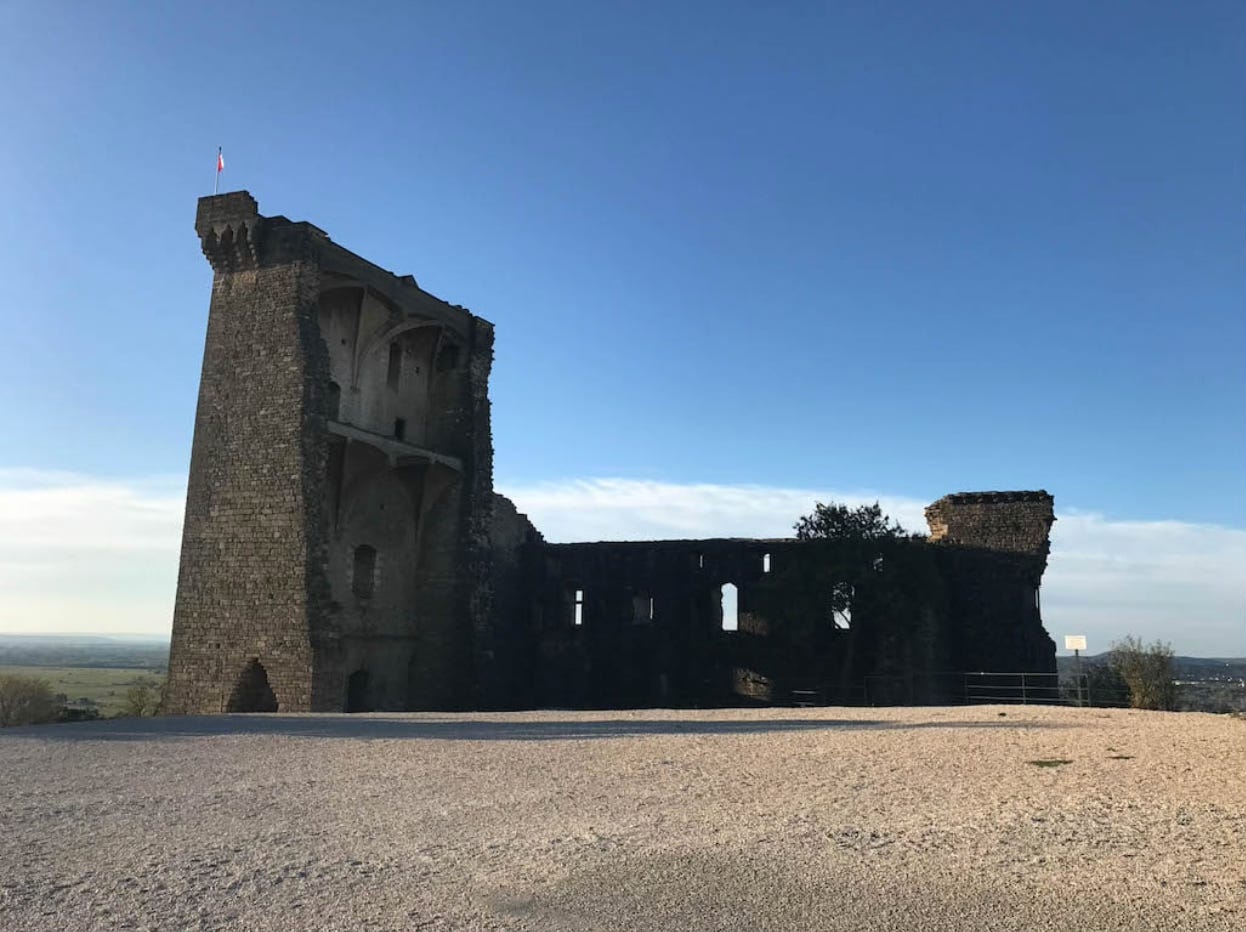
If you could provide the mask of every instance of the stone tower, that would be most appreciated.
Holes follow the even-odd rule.
[[[1040,588],[1050,550],[1050,530],[1055,520],[1053,496],[1041,491],[967,492],[943,496],[925,509],[932,544],[937,545],[945,566],[950,609],[958,624],[955,641],[958,668],[971,671],[1002,670],[1056,673],[1055,645],[1042,626]]]
[[[195,226],[214,276],[194,434],[165,709],[172,713],[448,708],[490,704],[480,692],[493,654],[490,525],[494,513],[488,380],[492,361],[493,325],[422,290],[411,276],[395,276],[340,247],[312,224],[259,215],[256,201],[245,191],[200,199]]]
[[[1013,491],[1007,492],[970,492],[947,495],[937,500],[924,510],[931,531],[929,539],[932,543],[945,542],[1011,553],[1027,554],[1042,558],[1044,567],[1050,549],[1049,532],[1055,520],[1052,496],[1045,491]]]

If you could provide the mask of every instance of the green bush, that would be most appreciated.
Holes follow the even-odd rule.
[[[149,680],[141,680],[130,686],[124,695],[122,715],[138,717],[156,715],[160,700],[160,691],[156,682]]]
[[[1173,651],[1170,645],[1157,641],[1148,646],[1138,638],[1129,636],[1113,644],[1110,656],[1110,666],[1128,686],[1131,706],[1138,709],[1173,710],[1176,704],[1176,686],[1173,669]]]
[[[50,684],[45,680],[33,677],[11,674],[0,674],[0,727],[7,727],[42,723],[54,721],[57,711],[57,703]]]
[[[1080,702],[1085,705],[1099,707],[1125,707],[1130,705],[1130,692],[1128,686],[1119,673],[1110,663],[1096,662],[1086,662],[1082,673],[1072,672],[1061,684],[1061,699],[1070,704]]]

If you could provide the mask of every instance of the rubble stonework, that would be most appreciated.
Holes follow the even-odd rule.
[[[311,224],[263,216],[248,192],[201,198],[195,225],[214,276],[192,453],[165,711],[175,713],[699,705],[805,700],[928,702],[955,700],[941,677],[962,670],[1055,672],[1054,645],[1042,627],[1037,593],[1048,555],[1053,499],[1045,492],[958,493],[929,506],[930,540],[869,541],[723,540],[548,544],[510,502],[494,493],[488,383],[493,357],[493,325],[348,252]],[[737,624],[724,626],[727,587],[737,593]]]

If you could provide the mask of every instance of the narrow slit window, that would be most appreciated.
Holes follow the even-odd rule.
[[[771,553],[764,553],[762,560],[763,573],[767,574],[771,572]]]
[[[698,554],[698,568],[703,570],[704,566],[704,554]]]
[[[722,631],[738,631],[738,589],[733,583],[726,583],[721,587]]]
[[[575,626],[581,626],[583,622],[584,592],[580,589],[574,590],[574,606],[573,621]]]
[[[340,397],[341,393],[339,384],[335,381],[330,380],[327,387],[326,406],[328,419],[335,421],[339,419],[340,407]]]
[[[401,374],[402,358],[402,351],[399,342],[391,342],[389,349],[387,376],[387,386],[392,389],[398,389]]]
[[[376,562],[377,553],[375,548],[365,543],[356,547],[354,552],[352,582],[351,580],[352,591],[360,598],[368,598],[373,595],[375,588]]]
[[[393,432],[395,439],[401,441],[405,439],[406,420],[402,418],[397,418],[394,422],[394,428]]]

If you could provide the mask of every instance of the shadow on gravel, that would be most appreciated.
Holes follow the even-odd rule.
[[[970,729],[1064,727],[1061,723],[1011,721],[901,723],[869,720],[783,719],[736,721],[664,720],[481,721],[468,718],[399,718],[380,715],[301,715],[227,715],[130,719],[33,727],[7,730],[7,735],[61,741],[139,741],[221,736],[269,735],[329,739],[441,740],[462,741],[551,741],[608,739],[647,736],[680,736],[735,735],[846,730]]]

